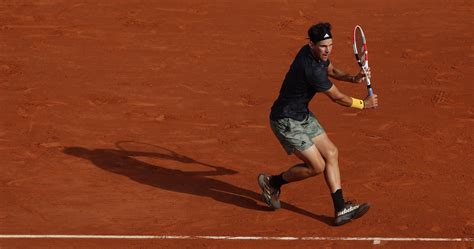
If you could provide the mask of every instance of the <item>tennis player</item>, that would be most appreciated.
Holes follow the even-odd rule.
[[[365,77],[370,77],[370,71],[366,74],[361,70],[357,75],[351,75],[335,67],[329,60],[333,45],[330,23],[319,23],[310,27],[308,31],[309,43],[301,48],[291,65],[284,80],[278,97],[271,108],[270,121],[271,128],[283,147],[289,155],[294,154],[303,161],[280,174],[272,175],[261,173],[258,177],[258,184],[262,190],[262,194],[267,205],[274,209],[280,208],[279,196],[283,185],[302,180],[324,173],[325,179],[330,191],[335,211],[335,225],[341,225],[360,217],[368,211],[369,203],[359,204],[354,201],[345,202],[342,191],[338,160],[338,150],[329,138],[315,116],[308,108],[309,103],[316,93],[321,92],[328,96],[331,100],[340,105],[360,109],[373,108],[377,106],[377,95],[369,96],[363,100],[351,97],[343,93],[332,83],[328,77],[341,81],[353,83],[361,83]]]

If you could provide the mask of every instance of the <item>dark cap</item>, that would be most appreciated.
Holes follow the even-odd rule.
[[[308,36],[311,41],[315,43],[319,42],[320,41],[328,39],[332,39],[331,28],[331,24],[329,23],[321,23],[323,22],[311,26],[308,30]]]

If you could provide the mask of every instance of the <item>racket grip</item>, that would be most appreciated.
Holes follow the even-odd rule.
[[[369,78],[368,77],[364,78],[366,79],[367,88],[369,96],[373,96],[374,95],[372,87],[371,88],[371,83]]]
[[[373,93],[373,89],[370,87],[368,87],[368,92],[369,96],[373,96],[374,94]]]
[[[374,95],[373,90],[371,86],[371,83],[369,78],[366,78],[367,88],[369,96],[373,96]],[[373,107],[376,108],[378,107]]]

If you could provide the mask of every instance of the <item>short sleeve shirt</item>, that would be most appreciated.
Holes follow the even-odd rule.
[[[317,92],[324,92],[330,89],[333,84],[328,78],[327,67],[331,64],[329,60],[325,61],[321,61],[312,55],[309,45],[305,45],[300,50],[296,56],[289,69],[282,84],[279,95],[272,107],[270,117],[273,120],[277,120],[283,118],[290,118],[301,121],[309,114],[308,104]]]

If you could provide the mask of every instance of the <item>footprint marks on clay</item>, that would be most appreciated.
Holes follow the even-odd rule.
[[[14,76],[22,74],[21,68],[20,65],[13,63],[1,62],[0,60],[0,77],[5,77],[5,78]]]
[[[281,21],[278,22],[277,27],[278,31],[282,32],[283,31],[289,30],[292,26],[297,25],[305,25],[307,24],[309,19],[306,15],[302,10],[299,10],[298,13],[300,15],[295,18],[291,17],[286,17]]]
[[[400,58],[403,59],[410,61],[412,60],[416,60],[422,58],[429,57],[433,55],[433,52],[431,51],[417,51],[413,49],[407,48],[409,49],[406,49],[401,53]]]
[[[431,98],[431,103],[435,105],[442,104],[446,103],[447,95],[445,91],[437,91]]]

